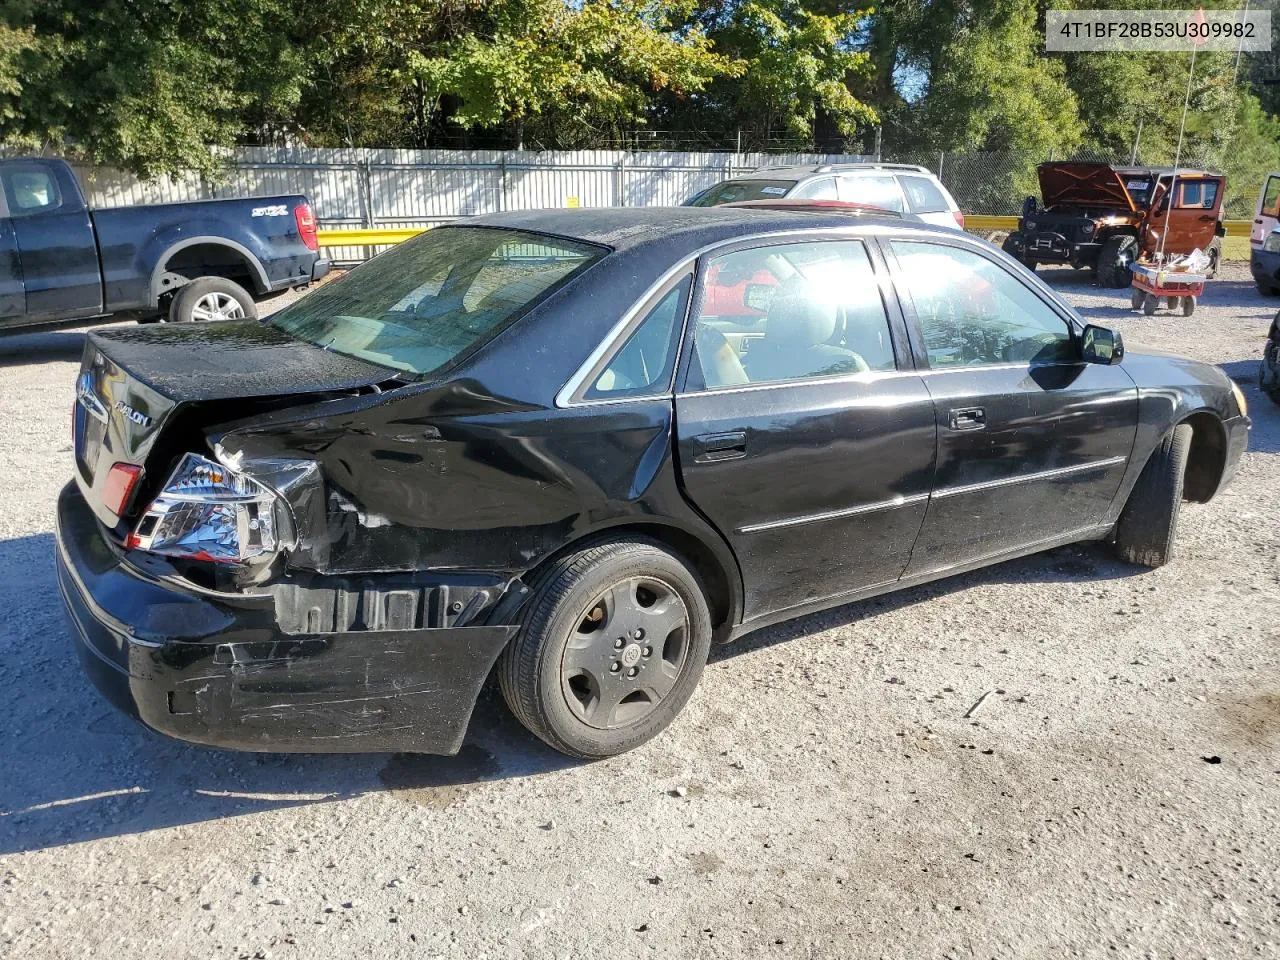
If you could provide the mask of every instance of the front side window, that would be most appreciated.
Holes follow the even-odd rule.
[[[3,178],[6,196],[11,213],[18,215],[27,215],[55,208],[61,204],[61,198],[54,175],[48,168],[37,164],[11,166],[4,170]]]
[[[1215,206],[1219,185],[1217,181],[1204,180],[1182,181],[1179,186],[1179,208],[1211,209]]]
[[[693,328],[695,361],[690,375],[693,389],[726,387],[853,374],[870,370],[893,370],[895,363],[887,315],[867,252],[861,241],[824,241],[773,245],[732,252],[712,259],[704,270],[705,282]]]
[[[711,188],[692,201],[691,206],[709,207],[729,203],[759,200],[778,199],[786,196],[796,184],[796,180],[740,180],[726,181]]]
[[[936,369],[1016,363],[1066,362],[1074,356],[1068,323],[1003,267],[974,252],[941,244],[894,240],[891,244],[901,267],[902,282],[909,293],[922,332],[931,367]]]
[[[870,205],[897,212],[904,212],[903,196],[895,178],[891,176],[864,176],[843,176],[839,184],[840,200]]]
[[[668,392],[675,362],[676,341],[692,281],[691,275],[678,284],[662,297],[635,329],[622,347],[608,362],[585,394],[587,400],[630,398],[661,395]]]
[[[492,336],[555,289],[604,256],[607,251],[596,245],[516,230],[469,227],[440,227],[395,247],[273,315],[268,322],[291,335],[333,351],[418,375],[433,372]]]

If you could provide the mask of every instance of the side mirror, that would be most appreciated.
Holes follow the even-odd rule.
[[[1088,324],[1084,329],[1081,342],[1081,357],[1085,362],[1112,365],[1120,363],[1124,356],[1124,346],[1121,334],[1110,329]]]

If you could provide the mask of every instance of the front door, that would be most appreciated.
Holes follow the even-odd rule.
[[[1222,199],[1222,180],[1212,177],[1179,177],[1173,185],[1174,201],[1167,204],[1170,178],[1164,178],[1156,198],[1156,208],[1149,221],[1153,247],[1158,248],[1160,234],[1167,232],[1163,248],[1166,253],[1185,254],[1195,249],[1206,250],[1215,239]]]
[[[675,400],[679,465],[685,494],[716,525],[738,556],[743,576],[746,620],[897,580],[905,567],[925,510],[934,466],[935,428],[932,402],[921,378],[913,370],[901,316],[888,290],[886,272],[861,240],[825,239],[749,246],[711,258],[701,269],[702,287],[689,323],[683,385]],[[750,276],[740,295],[764,315],[752,325],[752,336],[741,335],[743,304],[729,305],[725,292],[706,288]]]
[[[1117,491],[1131,451],[1137,425],[1137,390],[1122,367],[1081,363],[1068,314],[1011,269],[971,247],[903,239],[891,241],[897,285],[913,322],[911,329],[918,355],[930,367],[924,375],[937,416],[937,468],[929,506],[907,575],[926,574],[1090,531],[1101,523]]]
[[[102,312],[102,285],[96,240],[90,216],[73,184],[64,182],[56,166],[38,161],[5,162],[0,168],[0,176],[21,261],[25,288],[25,309],[28,317],[56,319],[92,315]]]

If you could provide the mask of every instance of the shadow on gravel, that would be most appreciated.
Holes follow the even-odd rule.
[[[83,351],[85,340],[85,331],[80,329],[57,328],[21,333],[0,334],[0,368],[60,360],[78,361]]]
[[[874,616],[927,602],[942,596],[982,584],[1039,582],[1072,583],[1082,584],[1140,576],[1148,570],[1118,561],[1104,542],[1090,542],[1067,546],[900,591],[834,608],[748,634],[731,644],[714,647],[710,659],[715,662],[791,640],[813,633],[852,624]]]

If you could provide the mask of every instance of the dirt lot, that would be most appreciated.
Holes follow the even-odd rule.
[[[83,681],[67,639],[51,565],[54,495],[71,473],[68,415],[82,332],[60,331],[0,339],[0,610],[0,955],[7,957],[733,957],[1280,957],[1280,412],[1251,385],[1269,319],[1280,303],[1256,296],[1241,265],[1231,265],[1194,318],[1134,315],[1120,296],[1068,271],[1047,274],[1091,319],[1120,327],[1128,340],[1220,363],[1246,387],[1256,427],[1236,484],[1212,504],[1185,508],[1177,561],[1155,573],[1120,565],[1100,545],[1060,550],[757,633],[716,653],[697,696],[669,734],[634,754],[591,766],[570,763],[521,731],[490,692],[458,758],[257,756],[215,752],[161,739],[116,714]],[[962,716],[985,690],[995,690],[971,721]]]

